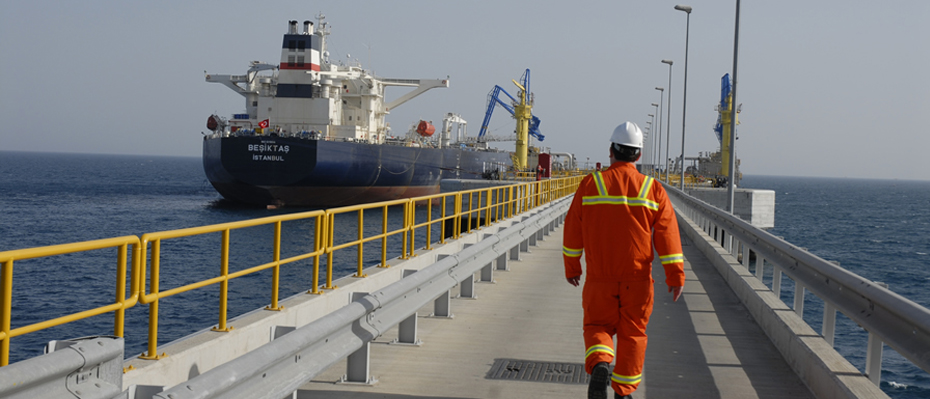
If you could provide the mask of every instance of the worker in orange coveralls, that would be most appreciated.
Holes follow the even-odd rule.
[[[607,398],[608,381],[615,392],[615,398],[631,398],[641,381],[647,342],[646,329],[653,306],[654,282],[650,274],[654,247],[665,270],[666,282],[675,302],[679,299],[684,283],[683,258],[676,215],[663,187],[652,178],[639,173],[633,164],[640,156],[643,140],[642,131],[633,122],[625,122],[615,129],[611,138],[609,168],[587,175],[579,185],[565,220],[563,256],[566,278],[571,285],[578,286],[582,273],[581,257],[584,253],[587,272],[582,295],[582,304],[584,312],[585,369],[591,375],[587,398]],[[612,374],[608,366],[616,358]],[[617,335],[616,353],[613,339]]]

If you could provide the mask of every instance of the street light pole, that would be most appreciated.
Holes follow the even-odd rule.
[[[684,181],[685,135],[686,97],[687,99],[687,80],[688,58],[689,33],[690,23],[690,14],[692,10],[692,7],[684,5],[676,5],[673,9],[686,12],[687,16],[686,23],[686,50],[685,55],[684,78],[683,101],[682,133],[681,164],[682,168],[681,175],[680,189],[684,191]]]
[[[651,120],[646,122],[648,133],[646,138],[649,145],[648,150],[644,149],[642,156],[644,160],[644,165],[648,165],[650,169],[653,161],[651,156],[654,146],[654,139],[652,131],[654,130],[653,126],[654,122],[654,114],[647,114]],[[644,171],[648,169],[646,166],[643,167]]]
[[[669,81],[668,85],[669,95],[667,102],[666,112],[667,116],[666,127],[666,142],[670,144],[670,132],[671,98],[671,84],[672,68],[673,60],[662,60],[661,62],[669,65]],[[666,159],[668,159],[668,147],[667,145],[666,154]],[[666,172],[666,182],[668,182],[668,172]]]
[[[661,116],[663,113],[662,101],[664,94],[664,90],[666,90],[662,87],[655,87],[656,90],[660,91],[659,111],[659,115],[660,125],[661,123]],[[668,153],[668,149],[669,143],[670,143],[666,137],[666,154]],[[666,183],[668,180],[667,163],[667,159],[666,162]],[[661,131],[661,126],[659,131],[660,133]],[[661,151],[660,154],[661,156]]]
[[[661,154],[661,148],[662,142],[660,134],[657,135],[658,144],[655,151],[655,158],[657,169],[657,174],[658,174],[661,166],[661,162],[660,158]],[[656,111],[654,111],[657,116],[657,121],[655,125],[656,127],[656,131],[661,132],[661,114],[659,110],[660,103],[651,103],[651,105],[655,107]]]
[[[734,209],[735,198],[736,158],[735,144],[736,138],[736,123],[738,111],[737,94],[737,77],[738,55],[739,22],[740,12],[740,0],[736,0],[735,32],[734,37],[733,76],[731,87],[732,102],[730,124],[731,124],[730,131],[729,146],[730,148],[728,186],[728,201],[727,210],[733,215]]]

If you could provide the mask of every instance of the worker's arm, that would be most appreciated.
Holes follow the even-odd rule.
[[[666,275],[666,283],[675,300],[680,296],[685,280],[685,276],[683,268],[684,257],[682,251],[680,236],[676,215],[671,203],[661,185],[653,185],[654,197],[659,205],[658,214],[653,226],[654,230],[653,242]]]
[[[563,260],[566,280],[574,286],[578,286],[582,274],[581,259],[584,246],[582,232],[582,188],[588,179],[586,178],[579,187],[579,190],[576,192],[571,205],[566,215],[563,233]]]

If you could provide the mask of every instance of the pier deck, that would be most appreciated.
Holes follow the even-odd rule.
[[[345,371],[345,362],[338,363],[301,388],[297,398],[421,399],[426,398],[586,398],[586,377],[578,383],[547,382],[524,379],[488,379],[489,370],[504,359],[564,365],[562,370],[582,367],[585,348],[582,337],[581,287],[573,287],[565,281],[562,265],[560,227],[516,261],[510,261],[510,271],[495,271],[493,283],[476,283],[477,299],[457,298],[452,303],[453,319],[429,317],[432,305],[420,310],[418,320],[420,347],[389,344],[396,336],[396,328],[371,343],[371,373],[378,381],[373,385],[337,384]],[[681,299],[674,303],[664,284],[662,266],[654,265],[653,277],[656,281],[656,299],[648,330],[649,340],[643,381],[633,398],[813,398],[812,394],[790,368],[711,264],[683,238],[687,282]]]

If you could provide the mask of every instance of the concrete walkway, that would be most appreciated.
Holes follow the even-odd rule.
[[[337,364],[300,389],[298,398],[415,399],[422,398],[585,398],[587,386],[582,364],[585,349],[582,337],[581,288],[569,285],[563,278],[560,227],[517,261],[510,261],[510,271],[495,271],[493,283],[476,283],[477,299],[456,298],[452,303],[453,318],[431,318],[432,305],[420,310],[418,320],[420,347],[389,344],[396,336],[396,329],[377,339],[371,346],[371,373],[378,381],[373,385],[358,385],[337,383],[345,372],[345,362]],[[791,370],[723,280],[704,257],[685,242],[684,250],[687,281],[682,299],[674,303],[664,284],[664,275],[660,266],[654,266],[656,302],[648,329],[649,339],[643,382],[633,398],[812,398],[811,393]],[[540,381],[530,378],[504,380],[487,378],[493,366],[507,364],[505,359],[515,360],[510,369],[527,368],[526,363],[556,364],[547,375],[567,376],[581,368],[581,381],[573,383]]]

